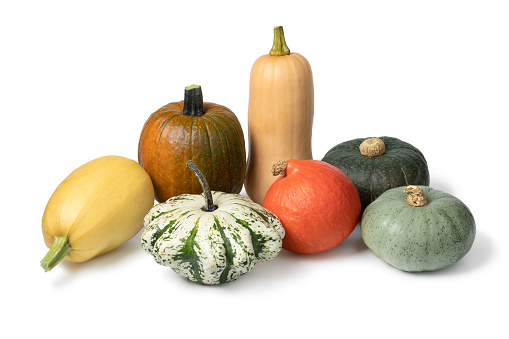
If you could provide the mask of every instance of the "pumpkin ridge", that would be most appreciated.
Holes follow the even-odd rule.
[[[373,189],[373,185],[374,175],[371,175],[369,178],[369,187],[370,199],[371,203],[377,197],[374,197]],[[370,162],[369,165],[369,173],[374,173],[373,170],[373,162]]]
[[[172,111],[170,112],[164,112],[160,114],[159,115],[157,118],[158,121],[163,115],[172,115],[166,120],[165,120],[163,124],[159,127],[158,128],[160,132],[159,133],[157,140],[157,142],[161,142],[160,141],[166,128],[170,123],[178,114],[177,112]]]
[[[434,232],[434,226],[437,224],[432,222],[432,219],[436,219],[433,213],[430,213],[430,209],[425,206],[415,208],[420,208],[425,219],[425,224],[428,226],[423,228],[424,238],[425,239],[423,251],[424,255],[421,256],[422,264],[426,265],[426,266],[430,264],[430,252],[434,250],[432,245],[431,247],[430,242]]]
[[[425,220],[425,227],[422,228],[425,247],[418,256],[420,258],[419,262],[412,263],[412,265],[405,270],[410,271],[415,271],[410,267],[415,267],[417,264],[428,268],[424,271],[432,271],[437,269],[441,266],[441,262],[432,261],[434,253],[438,254],[445,254],[444,250],[436,252],[436,243],[435,246],[430,246],[436,232],[438,234],[436,227],[441,224],[437,222],[437,217],[434,213],[430,213],[441,209],[434,204],[431,208],[429,205],[434,199],[434,197],[429,195],[427,189],[425,192],[428,203],[426,206],[419,207],[415,207],[422,211],[422,216]],[[452,221],[447,214],[442,213],[442,216],[446,217],[452,225]],[[433,218],[435,222],[431,222]]]
[[[156,226],[158,230],[152,233],[150,244],[151,247],[153,248],[155,244],[156,241],[172,226],[176,223],[176,219],[175,219],[173,220],[172,220],[166,225],[162,228],[160,228],[157,226]],[[151,227],[152,230],[155,227]]]
[[[243,134],[241,125],[236,116],[232,116],[230,119],[232,124],[236,125],[235,131],[236,135],[234,136],[235,140],[239,140],[238,146],[234,148],[230,148],[230,152],[234,152],[234,156],[240,157],[245,160],[241,164],[240,162],[240,166],[234,164],[234,168],[232,168],[240,174],[238,176],[240,179],[235,185],[232,179],[232,191],[239,193],[242,189],[244,183],[246,172],[246,152],[244,134]]]
[[[210,167],[211,171],[209,174],[212,176],[212,180],[208,179],[206,180],[221,184],[216,187],[210,189],[215,189],[218,191],[232,191],[227,187],[223,187],[224,180],[221,173],[216,173],[214,170],[214,166],[211,166],[215,163],[223,163],[225,155],[223,151],[224,150],[222,142],[218,143],[212,143],[209,137],[208,141],[210,148],[211,155],[208,159],[211,165]],[[226,139],[224,131],[221,127],[221,123],[216,119],[211,114],[207,113],[207,119],[213,123],[207,124],[207,132],[210,136],[210,128],[218,132],[211,134],[219,136],[222,141]]]
[[[274,227],[272,225],[266,216],[261,213],[257,210],[249,206],[247,206],[248,208],[256,213],[263,219],[265,223],[271,227],[277,232],[281,239],[282,239],[280,232]]]
[[[194,248],[195,245],[198,249],[200,245],[196,243],[195,238],[198,231],[199,223],[201,217],[200,215],[196,221],[195,220],[195,225],[191,231],[189,236],[184,243],[179,249],[174,259],[176,261],[180,261],[180,263],[188,263],[191,265],[193,273],[192,279],[197,282],[202,283],[202,277],[201,279],[202,271],[201,266],[199,263],[199,257]]]
[[[232,186],[233,186],[231,177],[232,165],[230,161],[232,157],[231,152],[232,151],[230,145],[232,144],[232,140],[229,140],[229,134],[225,132],[223,126],[225,126],[224,121],[222,116],[218,115],[210,115],[209,119],[213,120],[221,133],[222,137],[226,144],[226,150],[228,154],[225,155],[224,152],[225,149],[222,142],[220,146],[222,151],[221,153],[222,155],[221,160],[225,160],[224,159],[226,155],[226,159],[228,171],[225,171],[227,174],[227,181],[229,187],[223,189],[232,192],[234,191]],[[219,120],[223,120],[221,123],[218,123],[217,118],[219,118]],[[224,176],[224,172],[220,174]],[[227,123],[231,123],[228,120]]]
[[[248,208],[252,211],[256,213],[269,227],[275,230],[281,240],[285,237],[285,230],[281,223],[277,222],[276,224],[278,227],[274,226],[269,218],[271,217],[276,220],[279,221],[279,218],[273,213],[267,209],[263,210],[270,216],[265,215],[255,208],[251,206],[245,206]]]
[[[208,166],[211,170],[211,174],[212,178],[215,178],[214,173],[213,158],[212,154],[213,156],[214,153],[212,149],[212,144],[210,138],[209,126],[206,123],[204,124],[205,128],[206,138],[207,140],[209,152],[207,154],[211,155],[210,156],[206,158],[210,160],[209,166]]]
[[[220,283],[228,282],[228,275],[233,265],[233,249],[231,243],[229,239],[226,235],[223,228],[220,223],[217,217],[214,214],[214,219],[215,225],[220,234],[224,244],[226,261],[224,270],[222,272],[219,279]]]
[[[230,145],[236,145],[235,140],[233,140],[233,136],[227,133],[224,133],[224,129],[222,129],[225,139],[227,143],[227,147],[228,155],[227,153],[228,167],[228,181],[229,185],[228,190],[231,192],[240,192],[242,189],[242,184],[244,183],[244,179],[246,170],[245,166],[239,166],[242,168],[238,168],[231,161],[231,159],[234,159],[240,156],[245,159],[245,142],[243,136],[237,135],[238,139],[242,141],[241,144],[244,145],[244,149],[239,149],[236,147],[230,147]],[[238,121],[236,118],[218,115],[217,117],[221,120],[225,121],[229,124],[239,125]],[[241,179],[239,182],[235,182],[232,177],[231,173],[238,173],[238,172],[245,173],[240,175]],[[240,130],[240,126],[236,131]],[[221,124],[222,127],[226,124]]]
[[[194,130],[195,116],[190,116],[190,120],[189,139],[189,147],[192,152],[195,148],[194,137],[196,137],[192,134],[194,134]],[[188,159],[192,159],[193,157],[193,153],[189,154]]]
[[[406,154],[388,154],[387,157],[391,162],[391,166],[389,167],[393,169],[393,175],[388,179],[390,179],[388,184],[392,187],[397,187],[405,185],[410,185],[415,184],[412,182],[408,179],[416,176],[410,168],[405,170],[404,167],[409,162],[414,163],[414,159],[410,156],[409,158]],[[404,183],[400,183],[400,179],[404,179]]]
[[[418,160],[413,156],[417,156],[423,163],[427,165],[427,162],[423,154],[420,150],[408,143],[401,140],[397,139],[400,144],[396,146],[392,147],[394,151],[403,152],[407,157],[411,158],[412,161],[418,165],[419,165],[416,160]],[[392,156],[392,151],[391,154]]]
[[[230,212],[222,211],[229,215],[233,218],[234,218],[237,223],[248,230],[251,236],[251,239],[253,247],[254,254],[256,259],[258,259],[259,255],[259,253],[263,252],[264,247],[266,247],[262,245],[265,243],[259,240],[264,238],[261,234],[257,234],[250,226],[247,222],[236,217],[231,213]]]
[[[411,153],[405,152],[401,153],[401,155],[406,157],[407,161],[409,160],[413,163],[415,164],[414,168],[417,169],[417,173],[413,173],[415,178],[413,183],[408,183],[409,185],[416,184],[423,182],[424,183],[421,185],[428,185],[429,183],[429,171],[426,171],[427,167],[424,168],[424,170],[420,168],[418,159],[414,158],[416,154],[411,154],[416,152],[415,151],[414,149],[413,151],[409,149],[408,150],[413,152]],[[422,154],[418,155],[418,156],[423,163],[427,164],[426,160]],[[426,180],[422,180],[426,178],[428,179]],[[428,173],[423,173],[423,172],[427,172]]]
[[[412,232],[411,225],[407,224],[403,225],[403,227],[399,224],[392,218],[388,224],[387,232],[384,233],[385,237],[391,237],[393,241],[394,247],[394,252],[401,256],[406,254],[408,250],[405,246],[401,246],[399,238],[406,237],[408,236],[408,233]],[[394,214],[402,217],[405,217],[412,212],[403,205],[398,208],[394,208]],[[380,253],[380,249],[378,249],[379,257],[393,266],[392,260],[383,253]],[[408,267],[410,260],[411,259],[407,256],[405,258],[405,263]],[[394,232],[395,229],[398,232]]]
[[[447,213],[447,206],[443,206],[442,204],[439,206],[435,208],[440,211],[443,216],[449,220],[451,226],[451,230],[455,233],[459,235],[461,235],[461,240],[467,239],[471,237],[470,236],[469,234],[463,234],[463,232],[461,232],[461,228],[458,221],[451,217],[450,213]],[[466,212],[467,211],[471,219],[472,217],[473,220],[473,216],[467,206],[461,202],[461,203]],[[441,198],[443,199],[452,200],[450,197],[455,198],[451,196],[445,196]],[[460,256],[456,256],[457,260],[461,259],[466,253]],[[464,252],[468,252],[469,248]],[[474,242],[473,241],[469,243],[471,244]],[[452,237],[452,232],[450,234]],[[461,244],[461,242],[457,241],[458,242]]]
[[[436,213],[430,213],[433,217],[435,221],[431,224],[432,230],[432,236],[438,236],[442,234],[446,233],[447,240],[451,240],[452,237],[455,230],[454,229],[456,226],[451,217],[442,210],[442,207],[438,206],[429,206],[430,210],[433,208]],[[433,251],[436,255],[440,255],[442,253],[450,252],[450,249],[444,247],[443,241],[439,241],[437,249],[436,245]],[[445,229],[441,224],[438,216],[446,219],[448,223],[450,223],[453,231]],[[444,264],[440,263],[435,263],[435,267],[427,270],[433,270],[438,269]],[[428,207],[432,202],[434,198],[427,194],[428,202]],[[460,260],[461,256],[454,255],[455,261]],[[428,194],[428,191],[425,192]]]

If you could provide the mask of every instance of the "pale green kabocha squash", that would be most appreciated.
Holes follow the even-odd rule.
[[[146,216],[144,222],[145,228],[142,235],[141,242],[145,251],[152,255],[157,263],[171,268],[181,276],[195,282],[209,285],[233,281],[251,270],[258,261],[267,261],[277,256],[282,247],[282,239],[285,234],[284,228],[276,216],[261,206],[240,195],[215,191],[211,192],[205,179],[193,162],[188,162],[188,167],[192,168],[204,188],[204,194],[185,194],[173,197],[166,201],[153,207]]]
[[[396,187],[385,192],[366,208],[361,218],[361,234],[366,245],[383,261],[401,270],[410,272],[429,271],[439,270],[455,263],[467,254],[473,243],[476,230],[475,222],[472,214],[466,205],[455,197],[447,193],[424,186]]]

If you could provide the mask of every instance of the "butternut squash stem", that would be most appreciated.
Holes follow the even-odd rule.
[[[73,250],[70,245],[68,241],[68,235],[64,236],[54,236],[54,242],[52,246],[46,255],[41,261],[41,265],[45,272],[49,272],[51,270],[62,260]]]
[[[185,87],[183,114],[189,116],[203,116],[205,113],[203,107],[203,97],[202,93],[201,86],[197,85],[193,85]]]
[[[190,160],[186,162],[186,166],[191,169],[198,179],[203,189],[206,203],[206,205],[201,208],[202,210],[207,212],[211,212],[217,209],[219,207],[216,205],[214,205],[212,196],[211,191],[209,185],[201,171],[198,168],[194,163],[194,162]]]
[[[273,44],[272,48],[269,53],[272,56],[279,56],[288,55],[290,54],[290,50],[287,45],[285,40],[283,28],[282,26],[275,26],[274,29],[274,37]]]

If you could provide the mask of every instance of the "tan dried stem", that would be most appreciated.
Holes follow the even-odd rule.
[[[383,155],[385,151],[385,145],[383,141],[381,139],[377,138],[369,138],[365,140],[364,140],[359,147],[360,151],[362,155],[371,157]]]
[[[273,175],[274,176],[278,176],[282,174],[284,175],[286,172],[287,165],[287,161],[281,160],[280,160],[273,165],[271,170]]]
[[[408,185],[410,186],[406,187],[404,191],[407,195],[407,200],[408,202],[411,206],[420,207],[427,205],[427,203],[426,196],[422,188],[418,186]]]

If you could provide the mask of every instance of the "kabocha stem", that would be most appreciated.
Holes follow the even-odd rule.
[[[186,86],[185,88],[184,105],[183,110],[183,114],[189,116],[203,116],[205,113],[203,107],[203,97],[202,93],[201,86],[197,85]]]
[[[286,44],[283,28],[282,26],[278,26],[274,27],[274,36],[273,45],[271,50],[269,54],[273,56],[279,56],[288,55],[290,54],[290,50]]]
[[[216,205],[214,205],[212,196],[210,188],[207,181],[202,173],[194,163],[194,162],[190,160],[186,162],[186,166],[191,169],[199,181],[203,189],[205,197],[206,204],[207,205],[202,207],[202,210],[207,212],[211,212],[217,209],[219,207]]]
[[[286,174],[287,162],[288,161],[281,161],[281,160],[279,161],[273,165],[272,169],[271,169],[273,176],[278,176],[282,174],[284,175]]]
[[[364,140],[359,147],[361,154],[367,156],[371,157],[383,155],[385,151],[385,145],[383,141],[381,139],[377,138],[369,138],[365,140]]]
[[[64,236],[54,237],[54,242],[52,246],[46,255],[41,261],[41,265],[46,272],[48,272],[52,269],[62,260],[73,250],[70,245],[68,241],[68,235]]]
[[[408,202],[411,206],[420,207],[427,205],[426,195],[425,194],[421,187],[417,186],[409,185],[410,186],[406,187],[404,191],[407,195],[407,200]]]

